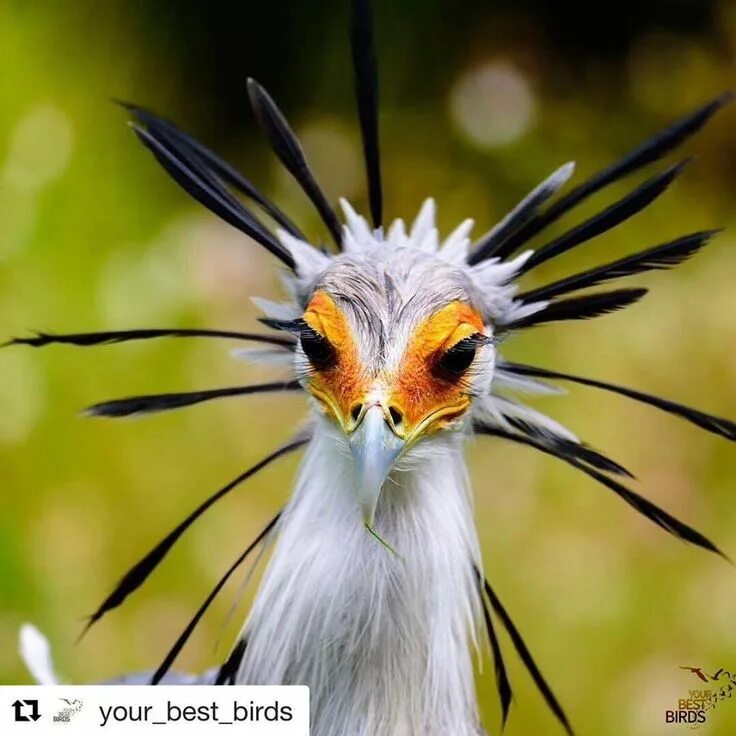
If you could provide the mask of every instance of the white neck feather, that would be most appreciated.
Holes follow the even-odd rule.
[[[479,603],[472,563],[480,564],[460,435],[417,447],[412,452],[411,466],[399,467],[390,478],[379,500],[375,528],[400,556],[388,551],[362,527],[353,489],[352,462],[341,450],[338,439],[322,424],[307,451],[294,494],[279,524],[279,539],[244,632],[249,644],[236,681],[251,684],[305,684],[310,685],[314,736],[476,736],[481,733],[474,690],[471,646],[476,642]]]

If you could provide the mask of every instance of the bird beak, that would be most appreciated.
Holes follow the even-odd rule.
[[[364,522],[369,528],[373,526],[376,509],[381,490],[388,475],[406,446],[406,442],[395,434],[385,416],[383,408],[378,405],[373,405],[365,411],[362,420],[349,436],[348,440],[354,462],[357,494]]]

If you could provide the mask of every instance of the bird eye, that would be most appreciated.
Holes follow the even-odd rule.
[[[457,378],[466,372],[471,365],[476,355],[477,349],[488,342],[488,337],[478,333],[462,340],[440,356],[436,363],[436,368],[441,377],[450,378]]]
[[[326,338],[307,325],[305,325],[300,331],[299,337],[301,346],[304,353],[314,368],[319,370],[323,370],[330,367],[334,364],[335,354],[333,347]]]

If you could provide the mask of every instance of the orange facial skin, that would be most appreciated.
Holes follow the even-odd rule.
[[[303,318],[309,326],[329,341],[335,351],[336,357],[336,365],[324,371],[315,371],[309,379],[308,389],[323,405],[344,430],[349,431],[352,425],[351,414],[353,406],[360,404],[367,390],[367,381],[359,359],[358,350],[346,317],[329,295],[323,291],[317,291],[308,306]]]
[[[329,341],[335,352],[334,366],[311,373],[307,388],[347,434],[357,425],[357,408],[373,403],[380,403],[390,419],[389,409],[397,410],[402,422],[391,421],[394,432],[404,438],[411,439],[440,428],[466,410],[470,402],[464,381],[441,376],[435,369],[440,356],[460,341],[476,333],[485,333],[481,316],[467,304],[457,301],[452,302],[426,319],[416,328],[398,368],[375,376],[362,366],[354,337],[346,317],[331,297],[325,291],[317,291],[309,304],[303,318],[312,328]]]
[[[437,359],[445,352],[462,340],[477,333],[484,333],[484,326],[480,315],[467,304],[455,300],[437,312],[419,325],[411,339],[396,375],[391,383],[390,400],[392,404],[398,406],[403,415],[409,432],[414,432],[421,424],[426,423],[426,429],[438,429],[444,424],[463,413],[469,405],[469,399],[462,381],[452,380],[439,376],[435,369]]]

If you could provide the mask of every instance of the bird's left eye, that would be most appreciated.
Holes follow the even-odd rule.
[[[323,370],[329,368],[334,364],[335,356],[335,352],[332,346],[326,338],[305,324],[300,331],[299,340],[304,353],[314,368],[318,370]]]
[[[441,376],[447,378],[457,378],[466,372],[472,363],[476,355],[477,349],[488,342],[488,338],[480,333],[477,333],[462,340],[441,355],[436,362],[436,371]]]

